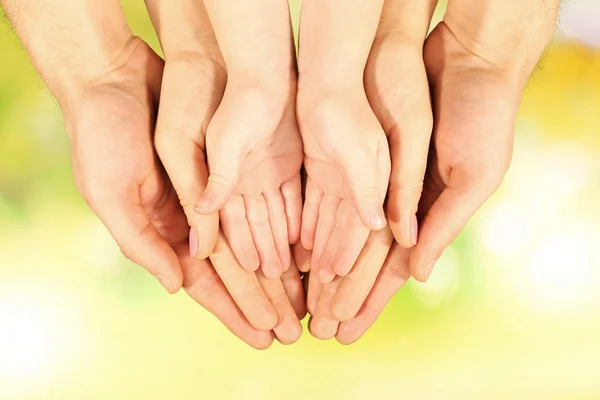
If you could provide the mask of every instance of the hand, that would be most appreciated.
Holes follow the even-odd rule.
[[[425,44],[425,64],[434,95],[433,104],[435,113],[434,148],[428,164],[423,194],[419,207],[419,217],[422,222],[421,233],[416,247],[408,250],[395,242],[371,291],[356,316],[348,320],[350,313],[338,315],[341,304],[352,301],[352,296],[342,296],[339,291],[330,310],[328,324],[343,321],[337,329],[336,337],[339,342],[347,344],[358,340],[375,321],[387,303],[412,275],[421,280],[427,279],[431,270],[422,268],[438,257],[471,216],[500,183],[510,160],[515,115],[523,87],[549,38],[555,22],[557,2],[538,2],[525,10],[531,19],[510,20],[516,11],[508,4],[504,6],[501,19],[492,24],[480,14],[488,12],[491,2],[464,5],[463,9],[451,2],[444,21],[430,35]],[[395,55],[400,55],[407,46],[402,38],[410,37],[406,31],[382,37],[387,43],[375,44],[371,57],[377,56],[380,66],[392,65]],[[393,99],[397,85],[382,78],[380,86],[367,87],[368,93],[379,94],[381,101],[371,97],[375,110],[385,109],[386,99]],[[489,28],[490,35],[486,38],[512,43],[513,33],[517,32],[522,40],[517,48],[501,46],[497,42],[480,45],[486,41],[474,41],[472,34],[465,35],[465,31],[483,33]],[[309,311],[319,313],[313,305],[320,294],[318,286],[312,294],[309,281],[308,304]],[[510,37],[490,33],[499,32],[497,25],[514,24]],[[399,8],[395,14],[381,17],[400,20],[403,11]],[[383,253],[366,246],[363,252]],[[409,102],[406,106],[411,111],[420,109]],[[488,21],[485,29],[477,24],[484,20]],[[408,117],[419,119],[419,114],[407,113]],[[394,8],[386,6],[387,13],[392,13]],[[464,21],[472,18],[470,26]],[[388,52],[377,51],[387,47]]]
[[[100,85],[95,93],[89,92],[74,117],[66,116],[74,140],[73,153],[73,166],[77,184],[91,207],[107,226],[124,251],[133,260],[153,272],[160,267],[165,259],[172,263],[172,272],[182,276],[179,264],[183,267],[185,287],[192,297],[214,314],[235,334],[256,348],[267,348],[275,335],[282,343],[292,343],[301,335],[301,326],[286,294],[287,287],[300,316],[302,312],[302,294],[300,277],[293,268],[283,278],[285,287],[279,279],[271,281],[243,270],[235,260],[224,238],[220,237],[210,261],[191,258],[188,248],[188,224],[175,192],[163,171],[153,151],[151,130],[152,112],[156,107],[153,102],[145,104],[144,99],[155,99],[159,92],[162,60],[137,38],[136,50],[128,58],[128,63],[119,70],[121,77],[109,79],[110,85]],[[170,279],[158,275],[159,280],[170,292],[174,292]],[[145,66],[158,68],[152,74],[142,75]],[[122,154],[122,159],[115,157],[115,152]],[[128,240],[139,247],[130,247]],[[153,97],[143,89],[152,90]],[[140,77],[149,79],[145,84]]]
[[[312,251],[311,274],[328,283],[337,275],[347,275],[368,238],[370,230],[381,230],[386,224],[382,206],[389,180],[390,164],[388,146],[385,135],[370,107],[363,87],[363,73],[381,11],[381,1],[369,2],[353,1],[344,3],[343,11],[339,11],[341,2],[335,0],[304,3],[302,10],[302,22],[300,34],[298,113],[304,147],[307,178],[301,237],[304,248]]]
[[[511,161],[516,114],[524,87],[552,34],[555,25],[559,2],[542,0],[525,3],[504,3],[496,5],[494,1],[450,0],[445,18],[429,36],[424,46],[424,60],[432,92],[435,124],[424,189],[418,211],[421,228],[419,242],[410,256],[410,271],[417,280],[424,281],[428,279],[435,263],[473,215],[500,185]]]
[[[293,267],[279,281],[267,281],[260,276],[240,274],[241,268],[219,254],[227,254],[227,243],[220,239],[214,267],[226,272],[222,281],[209,261],[190,258],[188,247],[188,224],[174,190],[154,152],[152,140],[153,124],[163,71],[163,62],[145,43],[123,28],[124,18],[117,3],[100,7],[99,12],[107,12],[108,26],[95,23],[89,11],[95,9],[95,4],[78,3],[72,7],[55,4],[61,12],[54,18],[37,20],[36,4],[11,3],[8,10],[22,18],[13,20],[43,77],[48,82],[63,109],[68,132],[73,144],[73,165],[76,184],[92,208],[109,228],[125,254],[155,275],[170,292],[176,292],[184,281],[189,294],[212,312],[232,331],[252,346],[259,348],[268,347],[275,336],[284,343],[290,343],[300,336],[301,328],[298,320],[304,313],[302,284],[297,270]],[[73,37],[84,38],[81,48],[84,54],[69,54],[61,43],[70,43]],[[71,21],[69,34],[53,25],[57,21]],[[54,49],[49,56],[44,51],[45,47]],[[45,7],[44,0],[39,0],[37,6]],[[113,29],[113,21],[119,29],[117,34]],[[232,296],[236,298],[240,307],[234,302]]]
[[[223,98],[208,128],[206,142],[210,171],[209,182],[204,193],[196,205],[196,211],[203,214],[219,210],[224,233],[239,261],[249,271],[255,271],[260,266],[267,277],[276,278],[290,267],[291,260],[289,245],[297,241],[299,237],[302,201],[301,196],[300,171],[302,160],[302,145],[295,117],[296,78],[293,40],[287,3],[273,0],[259,3],[251,2],[206,1],[206,5],[227,67],[227,84]]]

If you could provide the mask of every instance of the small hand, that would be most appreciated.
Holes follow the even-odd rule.
[[[300,175],[302,159],[302,144],[295,117],[296,73],[288,5],[278,1],[264,3],[244,2],[206,2],[227,68],[227,84],[223,98],[207,130],[206,141],[210,173],[207,188],[195,206],[197,213],[206,214],[219,210],[224,233],[239,261],[249,271],[255,271],[261,266],[266,277],[276,278],[289,268],[291,261],[289,245],[298,240],[302,205]],[[268,24],[260,24],[264,13],[270,15]]]
[[[311,273],[323,282],[329,282],[337,275],[347,275],[368,238],[370,230],[381,230],[386,224],[382,206],[388,184],[390,169],[389,151],[386,137],[369,104],[363,85],[363,73],[381,10],[381,2],[346,2],[341,13],[336,0],[309,2],[303,6],[300,36],[298,114],[304,144],[307,179],[305,201],[302,219],[301,241],[306,249],[312,250]],[[353,46],[340,46],[340,42],[351,42]]]

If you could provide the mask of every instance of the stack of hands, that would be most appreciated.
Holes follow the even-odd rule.
[[[1,0],[41,76],[59,101],[71,142],[75,183],[89,205],[109,230],[125,255],[157,278],[170,294],[183,289],[251,347],[266,348],[276,339],[289,345],[302,334],[300,320],[310,312],[309,330],[314,337],[352,344],[372,325],[390,299],[410,277],[426,282],[436,261],[477,210],[500,184],[511,160],[515,115],[525,85],[553,32],[560,0],[450,0],[443,22],[428,34],[437,0],[303,0],[297,58],[287,0],[145,0],[165,56],[164,62],[145,42],[132,34],[117,0]]]

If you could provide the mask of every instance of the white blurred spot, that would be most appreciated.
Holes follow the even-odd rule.
[[[29,382],[46,377],[64,361],[67,356],[74,354],[75,338],[75,326],[68,320],[65,307],[54,304],[53,297],[44,297],[49,293],[20,291],[6,292],[4,288],[0,288],[0,381],[6,380],[3,384],[13,383],[24,389],[23,382]]]
[[[498,203],[492,210],[482,217],[481,224],[484,228],[479,230],[483,233],[483,243],[487,250],[497,255],[504,256],[509,256],[521,250],[533,234],[533,226],[530,215],[524,207],[518,204],[507,203]]]
[[[532,250],[530,259],[525,264],[523,271],[523,280],[518,284],[522,296],[535,308],[550,312],[558,312],[576,309],[585,309],[589,305],[600,304],[600,258],[598,254],[597,247],[600,242],[600,232],[591,230],[585,223],[565,230],[542,242]]]

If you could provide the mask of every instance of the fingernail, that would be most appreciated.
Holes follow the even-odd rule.
[[[416,215],[414,216],[413,216],[411,224],[411,232],[413,246],[417,244],[418,236],[418,223]]]
[[[327,269],[321,269],[319,273],[319,276],[321,283],[326,284],[331,282],[335,276],[335,275],[331,270]]]
[[[198,234],[196,229],[191,227],[189,235],[189,245],[190,255],[193,259],[195,257],[198,251],[199,245]]]
[[[198,202],[194,207],[194,209],[198,212],[204,212],[208,211],[210,206],[212,202],[212,196],[209,192],[204,192]]]
[[[383,215],[374,215],[370,217],[369,221],[371,225],[372,228],[378,230],[384,228],[386,225],[386,221]]]
[[[172,286],[170,281],[165,277],[161,275],[156,275],[156,278],[162,286],[166,289],[168,293],[172,293]]]
[[[433,270],[435,266],[436,261],[432,261],[428,267],[427,266],[426,273],[426,279],[427,281],[430,277]]]

